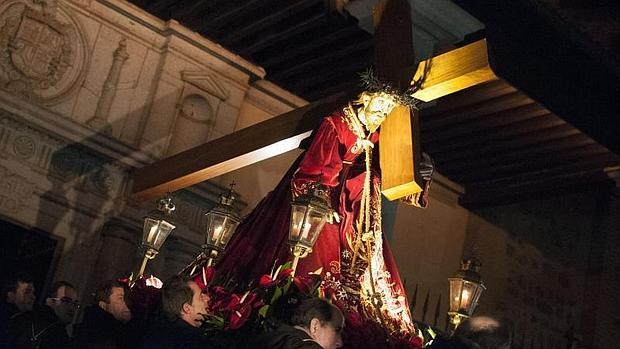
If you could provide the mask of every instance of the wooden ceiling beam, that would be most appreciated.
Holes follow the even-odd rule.
[[[509,204],[525,200],[530,200],[538,198],[586,191],[599,190],[609,190],[615,186],[603,170],[597,169],[574,173],[565,173],[554,176],[539,178],[539,180],[521,184],[516,184],[504,186],[494,186],[482,184],[478,186],[466,186],[465,192],[459,199],[459,204],[469,209],[476,209],[485,207]]]
[[[146,10],[149,12],[157,15],[160,16],[162,12],[168,9],[169,9],[177,3],[178,3],[178,0],[156,0],[154,1],[150,1],[146,7]],[[199,2],[203,2],[200,0],[196,1]]]
[[[551,158],[560,153],[574,154],[577,156],[585,156],[592,153],[601,151],[606,148],[595,142],[590,139],[584,138],[582,141],[559,144],[552,142],[548,144],[534,147],[526,147],[520,150],[497,153],[482,157],[466,157],[461,159],[446,161],[434,159],[441,167],[442,174],[449,176],[455,174],[466,172],[473,168],[500,166],[508,163],[523,163],[530,159]]]
[[[444,97],[436,101],[435,105],[420,111],[423,116],[427,118],[431,118],[437,115],[447,114],[455,110],[486,101],[487,100],[517,92],[517,89],[516,89],[502,80],[492,80],[483,84],[480,84],[459,92]]]
[[[530,173],[540,174],[547,170],[572,164],[583,165],[585,170],[595,168],[601,169],[608,166],[620,164],[620,157],[604,148],[589,150],[586,154],[570,153],[562,153],[544,157],[523,159],[523,161],[514,162],[505,164],[471,169],[466,172],[454,173],[449,177],[459,183],[470,183],[483,182],[505,178],[512,178],[516,175],[520,175]]]
[[[319,49],[335,42],[344,40],[361,29],[354,25],[347,25],[347,26],[303,44],[299,44],[284,51],[278,50],[278,52],[271,55],[260,63],[261,65],[268,70],[272,67],[280,65],[300,56],[312,53]],[[291,63],[296,64],[297,60]]]
[[[297,25],[287,30],[282,31],[275,34],[266,36],[250,45],[244,46],[237,49],[240,55],[245,56],[249,56],[267,47],[272,46],[293,36],[314,29],[322,24],[326,23],[327,13],[319,13],[301,22]]]
[[[225,44],[234,45],[249,35],[255,34],[266,28],[275,24],[285,19],[289,19],[293,16],[317,6],[321,7],[318,12],[323,12],[324,10],[323,6],[324,0],[299,0],[292,2],[282,2],[287,5],[275,9],[268,15],[264,17],[250,21],[246,21],[247,25],[239,27],[231,31],[227,31],[227,34],[221,36],[220,41]]]
[[[208,22],[206,21],[204,16],[211,7],[214,6],[217,1],[211,1],[200,0],[196,1],[190,1],[178,2],[178,6],[172,11],[171,17],[177,19],[177,20],[193,30],[199,31],[197,27],[200,23]]]
[[[458,152],[432,153],[438,164],[442,164],[463,162],[467,162],[500,156],[507,154],[525,154],[535,149],[538,151],[561,151],[572,148],[594,143],[594,141],[582,133],[571,133],[568,135],[555,136],[551,135],[542,141],[536,142],[529,142],[522,144],[513,142],[510,144],[504,144],[495,147],[489,146],[476,148]]]
[[[336,82],[332,80],[331,81],[327,81],[320,85],[325,87],[310,88],[306,91],[302,90],[310,99],[310,100],[314,100],[323,98],[330,95],[343,91],[357,91],[359,88],[359,79],[352,78],[348,81],[344,80],[342,81]]]
[[[444,127],[457,123],[471,120],[479,117],[483,115],[497,114],[511,109],[531,104],[535,102],[520,92],[514,92],[509,94],[489,99],[489,100],[467,106],[462,107],[442,115],[435,115],[431,117],[424,115],[422,117],[422,124],[421,126],[423,131]]]
[[[219,14],[215,13],[210,17],[208,21],[202,21],[201,23],[197,23],[195,29],[199,32],[207,31],[212,28],[222,27],[230,22],[251,14],[258,9],[267,5],[264,0],[252,0],[248,1],[243,1],[235,6],[230,7],[229,9]]]
[[[494,134],[485,134],[476,139],[460,139],[449,142],[445,142],[428,144],[422,139],[423,145],[434,153],[440,153],[460,151],[466,152],[476,148],[483,149],[486,147],[491,147],[495,148],[499,151],[504,148],[519,147],[540,143],[551,139],[563,137],[580,133],[580,131],[562,121],[555,122],[549,127],[521,133],[516,130],[513,132],[509,129],[504,130],[500,133]]]
[[[493,6],[489,6],[489,1],[477,0],[457,0],[459,5],[485,23],[485,32],[490,43],[493,68],[501,78],[509,82],[565,120],[611,150],[620,153],[620,143],[617,138],[620,133],[620,119],[617,114],[620,109],[620,70],[616,59],[605,50],[592,49],[591,45],[586,45],[571,24],[557,19],[557,14],[543,10],[532,1],[509,1],[493,2]]]
[[[560,163],[540,168],[532,169],[528,171],[511,175],[501,176],[497,176],[483,180],[473,180],[469,182],[459,183],[466,185],[470,188],[497,187],[501,187],[518,186],[536,183],[547,178],[551,178],[569,174],[601,170],[607,167],[618,165],[619,159],[617,155],[612,153],[607,154],[587,159],[584,159],[578,162]]]
[[[361,59],[360,56],[348,62],[339,62],[339,68],[334,70],[332,66],[326,65],[321,68],[323,69],[317,69],[311,77],[302,79],[298,77],[293,77],[288,80],[282,81],[283,85],[289,86],[293,89],[308,90],[315,89],[317,85],[322,85],[327,81],[331,81],[346,77],[352,73],[362,71],[372,64],[371,54],[369,54],[367,59]]]
[[[422,129],[422,135],[427,143],[431,143],[437,141],[444,140],[448,141],[455,137],[461,137],[485,129],[492,129],[497,127],[509,125],[528,120],[540,118],[551,113],[536,103],[526,104],[526,105],[495,113],[481,116],[474,120],[456,124],[446,127],[433,130],[428,130]]]
[[[357,42],[353,42],[348,45],[344,46],[337,50],[328,52],[321,52],[319,56],[313,57],[307,60],[298,62],[295,66],[285,70],[281,70],[271,75],[271,79],[278,81],[286,80],[311,68],[313,75],[318,75],[316,71],[316,67],[328,67],[333,70],[333,65],[329,64],[330,63],[340,65],[348,58],[357,57],[354,53],[358,53],[360,51],[367,51],[373,49],[373,43],[370,39],[365,41]]]
[[[458,142],[459,146],[470,145],[483,144],[490,141],[501,140],[520,137],[520,135],[527,134],[541,130],[545,130],[562,125],[566,125],[565,121],[548,112],[545,114],[524,120],[520,120],[495,127],[471,129],[469,133],[464,133],[456,137],[445,139],[424,139],[424,144],[430,148],[437,149],[446,144],[455,144],[456,138],[464,141]]]

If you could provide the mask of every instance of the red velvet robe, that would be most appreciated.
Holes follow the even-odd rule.
[[[369,309],[360,309],[360,295],[349,290],[359,291],[362,286],[360,281],[368,264],[358,259],[354,270],[349,269],[353,253],[350,242],[355,239],[354,225],[359,213],[365,175],[364,152],[358,145],[358,138],[347,123],[343,111],[338,111],[326,117],[315,134],[308,149],[298,158],[275,189],[266,196],[238,227],[234,236],[217,264],[217,269],[229,272],[239,281],[257,280],[261,275],[269,273],[274,264],[278,265],[291,260],[288,239],[292,195],[299,192],[304,184],[320,179],[322,183],[330,188],[331,206],[340,216],[340,222],[325,225],[310,255],[298,262],[297,274],[310,272],[323,268],[324,287],[330,289],[343,310],[356,312],[370,316]],[[389,287],[389,296],[403,308],[398,316],[406,322],[405,326],[409,328],[411,320],[402,285],[394,260],[385,239],[378,237],[382,244],[376,244],[382,251],[381,266],[372,266]],[[379,161],[374,159],[371,174],[372,186],[371,215],[371,226],[380,234],[380,186]],[[375,145],[380,135],[376,132],[367,138]]]

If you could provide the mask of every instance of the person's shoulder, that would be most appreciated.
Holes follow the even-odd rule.
[[[296,349],[322,349],[322,348],[317,342],[312,339],[301,339],[301,340],[297,342],[293,348]]]
[[[323,349],[320,345],[307,335],[308,334],[301,330],[287,325],[278,327],[278,329],[272,332],[263,334],[262,336],[264,348],[273,349]]]
[[[144,347],[153,348],[182,348],[186,349],[201,348],[209,348],[210,341],[199,328],[192,327],[184,323],[180,320],[172,321],[165,319],[158,319],[149,326],[144,337]]]

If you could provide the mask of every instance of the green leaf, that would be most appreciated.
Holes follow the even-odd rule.
[[[268,311],[270,307],[270,305],[265,305],[261,307],[258,312],[258,315],[264,318],[268,317],[267,316]]]
[[[270,302],[270,304],[272,304],[276,301],[282,296],[283,292],[282,288],[280,287],[276,287],[274,293]]]
[[[292,261],[290,261],[288,262],[283,264],[282,266],[282,270],[287,269],[291,269],[292,267]]]
[[[293,281],[292,282],[292,278],[289,278],[286,283],[283,287],[283,292],[284,294],[288,294],[289,291]]]

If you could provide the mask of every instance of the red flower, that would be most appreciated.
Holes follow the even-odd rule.
[[[310,294],[321,280],[320,276],[316,274],[308,274],[304,275],[296,276],[293,279],[294,284],[300,292],[306,295]]]
[[[248,292],[241,297],[235,293],[231,295],[228,303],[225,308],[226,312],[230,312],[230,323],[228,327],[230,329],[236,329],[242,327],[250,316],[253,310],[260,307],[265,303],[253,292]]]
[[[267,274],[262,276],[259,280],[259,288],[268,288],[280,283],[282,281],[286,279],[293,273],[293,269],[288,268],[286,269],[280,270],[280,266],[272,276]]]
[[[216,286],[209,289],[210,302],[209,307],[212,312],[216,313],[220,313],[226,309],[231,301],[232,294],[225,289],[224,287],[220,286]]]
[[[242,308],[236,311],[232,312],[230,320],[230,324],[228,328],[231,329],[237,329],[243,326],[249,317],[251,313],[251,307],[242,307]]]
[[[213,280],[215,276],[215,271],[213,267],[212,266],[206,267],[203,266],[200,272],[196,274],[193,278],[193,281],[197,283],[200,288],[204,291],[211,283]]]

